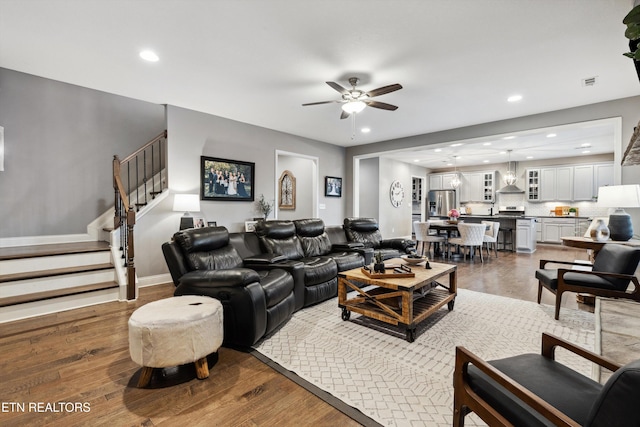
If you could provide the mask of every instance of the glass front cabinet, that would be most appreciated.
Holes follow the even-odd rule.
[[[527,201],[540,201],[540,169],[527,169],[527,185],[526,189],[527,193]]]

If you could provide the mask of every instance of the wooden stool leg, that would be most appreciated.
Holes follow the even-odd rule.
[[[138,388],[143,388],[147,386],[151,380],[153,369],[152,367],[143,367],[137,384]]]
[[[204,357],[195,362],[196,374],[198,379],[205,379],[209,377],[209,371],[207,359],[208,358]]]

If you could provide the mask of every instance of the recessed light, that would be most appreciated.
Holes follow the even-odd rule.
[[[506,151],[502,151],[498,154],[507,154],[507,152]]]
[[[489,142],[485,142],[484,144],[483,142],[483,146],[489,146],[493,143]]]
[[[361,131],[363,133],[368,133],[372,130],[369,128],[362,128]]]
[[[587,154],[591,152],[590,150],[586,150],[582,151],[582,154]]]
[[[488,160],[483,160],[483,163],[487,163],[490,161]]]
[[[513,103],[517,102],[522,100],[522,95],[517,94],[515,95],[509,96],[507,99],[508,102]]]
[[[454,164],[452,163],[447,163],[447,166],[451,166]]]
[[[140,52],[139,56],[143,59],[150,62],[157,62],[159,59],[158,55],[154,52],[150,50],[145,50]]]
[[[462,143],[455,143],[450,145],[452,146],[450,147],[457,147],[463,145]]]
[[[545,136],[548,138],[552,138],[557,136],[558,135],[554,133],[550,133]]]
[[[585,147],[591,147],[591,144],[589,143],[584,143],[580,145],[582,146],[581,147],[587,148]]]
[[[440,152],[443,150],[439,148],[436,149],[434,149],[434,152]]]
[[[535,157],[531,156],[527,156],[526,159],[532,159]]]
[[[415,161],[416,163],[421,161],[419,160],[421,159],[414,159],[414,163]]]
[[[509,136],[503,137],[503,140],[508,140],[515,139],[515,136],[511,135],[513,136]]]

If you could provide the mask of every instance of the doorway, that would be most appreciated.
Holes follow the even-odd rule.
[[[276,219],[285,220],[292,220],[304,218],[318,218],[318,158],[301,154],[277,150],[275,160],[275,199],[274,214]],[[281,196],[281,179],[285,173],[290,177],[287,181],[292,183],[291,188],[293,199],[293,206],[282,203]]]

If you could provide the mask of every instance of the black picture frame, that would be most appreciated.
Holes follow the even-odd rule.
[[[325,197],[342,197],[342,178],[339,177],[325,176]]]
[[[200,200],[229,201],[245,201],[254,202],[255,176],[255,163],[211,157],[201,156],[201,170]]]

